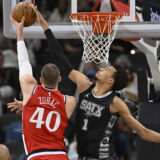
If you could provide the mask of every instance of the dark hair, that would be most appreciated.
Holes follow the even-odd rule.
[[[127,66],[124,67],[124,68],[127,73],[128,77],[128,82],[133,82],[134,79],[133,74],[134,73],[132,68]],[[129,71],[129,72],[128,73],[128,71]]]
[[[112,89],[113,91],[117,91],[121,90],[126,87],[127,87],[128,81],[128,76],[125,70],[126,69],[122,67],[117,65],[112,66],[118,71],[116,73],[115,71],[113,75],[114,81],[114,85],[113,83]]]
[[[41,76],[43,79],[45,84],[48,85],[56,85],[58,83],[58,79],[60,75],[60,73],[59,69],[55,64],[49,63],[50,64],[46,64],[42,69],[41,72]]]

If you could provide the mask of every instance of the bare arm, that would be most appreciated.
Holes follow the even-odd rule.
[[[45,33],[47,40],[50,51],[51,49],[52,56],[54,56],[57,60],[63,64],[65,72],[68,75],[69,79],[73,81],[77,86],[79,93],[80,93],[88,89],[91,84],[91,83],[88,78],[88,77],[81,73],[81,72],[74,70],[72,66],[66,57],[62,49],[54,36],[47,23],[39,11],[38,12],[37,6],[32,5],[33,8],[37,16],[37,19],[39,23],[42,27]]]
[[[34,86],[37,85],[37,81],[34,78],[32,74],[32,69],[31,65],[29,61],[27,50],[24,42],[23,33],[24,22],[25,18],[23,17],[20,23],[19,23],[12,18],[14,17],[11,17],[11,20],[14,25],[16,29],[17,35],[17,49],[18,55],[19,73],[20,85],[22,90],[23,98],[23,105],[25,105],[28,101],[31,96]]]
[[[68,119],[70,118],[76,106],[76,101],[75,97],[71,96],[66,96],[66,111]]]
[[[145,140],[148,141],[159,143],[160,141],[160,134],[152,130],[148,129],[145,127],[132,116],[127,106],[124,101],[122,101],[119,97],[115,97],[112,104],[111,105],[110,109],[111,113],[116,114],[114,113],[118,113],[132,129],[135,130],[140,137]]]
[[[79,94],[86,90],[91,86],[92,82],[91,83],[87,76],[80,72],[75,70],[72,70],[69,74],[69,76],[68,76],[70,80],[72,80],[77,86],[77,87]]]

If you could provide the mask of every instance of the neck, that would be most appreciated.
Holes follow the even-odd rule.
[[[57,89],[58,87],[58,85],[55,86],[42,84],[45,88],[50,89]]]
[[[96,81],[96,84],[94,88],[93,87],[93,92],[96,96],[100,96],[103,95],[108,92],[111,91],[111,86],[105,83],[106,84],[102,84]]]

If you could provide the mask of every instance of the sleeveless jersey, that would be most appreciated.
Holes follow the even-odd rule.
[[[110,105],[113,99],[116,95],[116,92],[111,91],[101,96],[95,96],[92,91],[94,86],[95,85],[91,85],[91,87],[82,93],[80,94],[79,101],[76,118],[76,125],[77,141],[78,153],[80,157],[89,157],[99,159],[103,159],[107,160],[115,156],[112,144],[112,131],[118,119],[118,115],[114,115],[110,114]]]
[[[53,89],[48,89],[41,85],[39,85],[34,88],[34,93],[27,103],[23,108],[23,137],[25,149],[27,155],[30,154],[41,151],[66,151],[66,149],[64,143],[64,137],[63,135],[66,128],[68,124],[68,119],[66,114],[65,105],[65,96],[60,93],[60,91]]]

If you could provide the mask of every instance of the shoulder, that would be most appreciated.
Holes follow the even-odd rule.
[[[123,105],[125,103],[119,96],[115,96],[113,99],[113,103],[112,101],[113,105],[121,105],[122,104]]]
[[[91,83],[89,87],[88,85],[88,89],[87,87],[84,91],[79,94],[80,97],[84,97],[82,96],[85,95],[90,92],[92,91],[92,90],[95,86],[96,85],[92,83],[92,85]]]
[[[113,100],[111,104],[111,113],[119,113],[123,111],[123,109],[124,111],[127,105],[126,104],[120,97],[116,96],[113,98]]]

